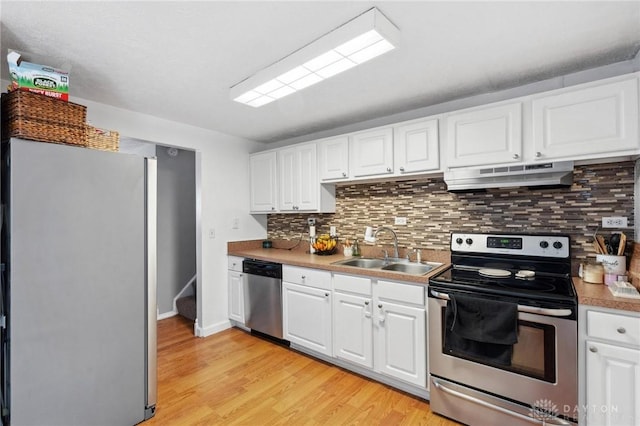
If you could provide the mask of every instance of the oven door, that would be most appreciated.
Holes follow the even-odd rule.
[[[444,353],[444,318],[448,295],[430,288],[429,307],[429,356],[430,362],[432,410],[456,419],[455,413],[437,411],[441,409],[446,411],[452,408],[441,407],[446,395],[447,406],[460,407],[461,401],[453,402],[462,397],[458,394],[487,393],[493,394],[492,398],[503,398],[524,404],[524,417],[541,417],[529,407],[538,406],[571,419],[577,418],[577,322],[562,315],[571,315],[571,310],[544,310],[534,307],[519,306],[518,321],[518,341],[514,346],[510,365],[506,366]],[[476,425],[478,410],[471,409],[475,413],[471,423]],[[446,392],[453,389],[449,381],[457,384],[453,392]],[[466,401],[478,399],[476,395]],[[475,388],[465,392],[464,388]]]

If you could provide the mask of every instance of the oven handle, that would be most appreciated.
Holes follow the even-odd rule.
[[[517,305],[518,311],[521,312],[527,313],[544,315],[558,317],[564,317],[573,315],[571,309],[552,309],[536,307],[529,306],[523,305]],[[432,289],[430,289],[432,295],[439,299],[446,300],[450,300],[449,295],[445,293],[441,293]]]
[[[436,378],[432,377],[432,381],[435,387],[444,392],[454,396],[468,401],[500,412],[515,417],[540,425],[569,425],[573,424],[569,422],[556,417],[552,418],[546,418],[543,420],[530,417],[520,413],[515,412],[467,394],[449,388],[440,383]]]

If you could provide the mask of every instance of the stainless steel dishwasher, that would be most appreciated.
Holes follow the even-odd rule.
[[[279,339],[283,338],[282,311],[282,264],[252,259],[243,260],[244,283],[245,325],[251,329]]]

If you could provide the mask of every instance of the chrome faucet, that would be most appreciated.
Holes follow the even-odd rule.
[[[399,258],[398,243],[397,235],[393,229],[389,227],[385,226],[380,226],[382,227],[377,228],[374,233],[373,235],[374,239],[377,237],[378,233],[384,230],[391,232],[393,236],[394,240],[394,256],[396,259]]]

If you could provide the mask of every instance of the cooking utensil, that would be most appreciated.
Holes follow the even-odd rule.
[[[620,234],[620,240],[617,255],[622,256],[624,253],[626,246],[627,236],[623,233]]]
[[[601,235],[597,235],[596,238],[596,240],[600,247],[600,253],[603,254],[607,254],[607,251],[606,244],[603,237]]]
[[[600,250],[600,244],[598,244],[598,241],[594,240],[593,241],[593,247],[595,250],[597,255],[598,254],[602,254],[602,252]]]
[[[612,234],[609,240],[609,242],[611,249],[608,254],[616,255],[619,251],[619,250],[621,239],[621,234],[617,233],[613,233],[615,234]]]
[[[604,238],[605,250],[605,254],[609,254],[609,255],[613,254],[613,248],[611,244],[609,238]],[[616,250],[617,252],[617,247]]]
[[[593,243],[594,248],[596,252],[596,254],[605,254],[603,253],[602,253],[601,248],[597,240],[594,240]]]

